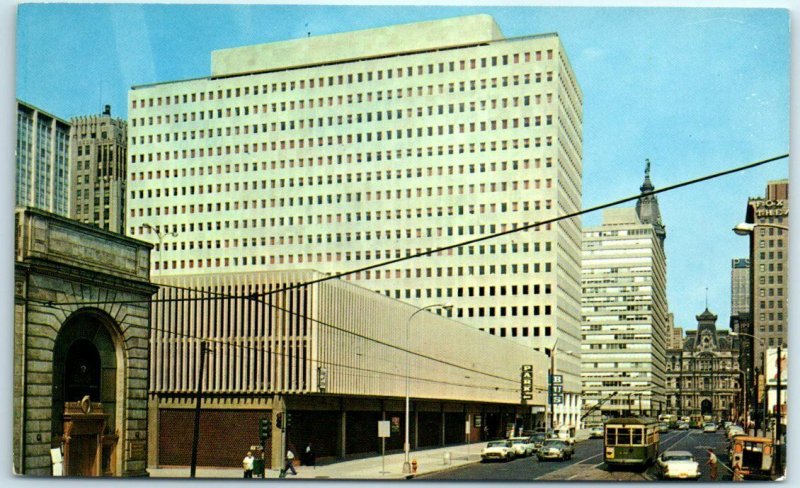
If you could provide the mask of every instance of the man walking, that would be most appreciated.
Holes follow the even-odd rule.
[[[242,465],[244,473],[244,478],[252,478],[253,476],[254,462],[254,458],[249,450],[243,460]]]
[[[707,463],[710,467],[710,472],[709,477],[711,481],[716,481],[718,474],[718,461],[716,456],[711,448],[708,449],[709,458]]]
[[[286,458],[286,463],[284,469],[284,471],[287,475],[290,469],[293,475],[297,475],[297,473],[295,469],[294,468],[293,463],[295,456],[291,449],[287,449]]]

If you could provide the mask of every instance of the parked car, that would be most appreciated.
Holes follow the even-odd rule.
[[[660,433],[665,433],[669,431],[669,426],[667,423],[663,422],[661,423],[659,423],[659,425],[658,429]]]
[[[508,461],[514,458],[516,450],[510,441],[506,440],[489,441],[487,445],[481,452],[481,461],[498,460]]]
[[[512,444],[515,449],[515,454],[522,457],[529,456],[533,454],[535,450],[535,447],[529,435],[524,437],[512,437],[508,439]]]
[[[574,447],[561,440],[552,439],[544,442],[541,448],[537,451],[537,456],[539,460],[551,459],[568,460],[574,455]]]
[[[686,451],[666,451],[657,458],[656,463],[661,477],[665,479],[698,479],[701,474],[698,463],[690,452]]]
[[[715,433],[717,430],[717,424],[713,422],[705,422],[703,426],[703,432],[706,433]]]
[[[534,446],[534,452],[537,452],[542,445],[546,439],[546,434],[543,432],[537,432],[530,436],[531,441]]]
[[[604,427],[601,425],[595,425],[590,427],[590,431],[589,436],[591,438],[603,438],[604,436]]]
[[[677,429],[680,430],[689,430],[690,428],[689,423],[687,422],[679,422],[678,425]]]

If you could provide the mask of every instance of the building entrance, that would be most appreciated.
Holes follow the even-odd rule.
[[[97,311],[85,310],[73,314],[61,328],[54,347],[52,427],[53,431],[53,447],[60,447],[63,452],[65,476],[113,476],[116,471],[115,455],[117,436],[116,414],[117,366],[116,349],[109,328],[114,324],[111,318]]]
[[[707,399],[706,399],[701,402],[701,414],[705,416],[706,415],[711,415],[713,414],[713,410],[711,401]]]

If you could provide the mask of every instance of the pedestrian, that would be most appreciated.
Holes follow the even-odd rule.
[[[718,474],[718,461],[716,456],[711,448],[707,449],[709,456],[708,462],[707,463],[710,467],[710,472],[709,477],[711,481],[716,481]]]
[[[297,473],[293,465],[294,460],[295,456],[291,449],[287,449],[286,457],[286,461],[284,471],[287,475],[290,470],[292,474],[297,475]]]
[[[733,472],[732,480],[735,481],[743,481],[743,477],[739,465],[735,465]]]
[[[313,451],[311,443],[309,442],[305,450],[305,464],[309,466],[315,466],[315,455]]]
[[[243,460],[242,465],[244,473],[244,478],[252,478],[253,476],[254,462],[254,458],[249,450]]]

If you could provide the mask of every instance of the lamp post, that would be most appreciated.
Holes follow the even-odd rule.
[[[410,454],[409,431],[410,397],[409,351],[410,325],[414,316],[423,311],[435,308],[442,308],[447,310],[452,309],[453,305],[448,303],[443,304],[434,304],[426,306],[417,310],[409,316],[406,323],[405,338],[406,351],[405,358],[405,431],[404,454],[404,460],[402,472],[406,474],[411,474],[411,468],[409,456]]]
[[[170,233],[165,231],[161,232],[157,226],[153,226],[148,223],[143,223],[141,227],[147,228],[150,232],[155,233],[158,239],[157,262],[159,265],[159,271],[161,266],[161,259],[160,261],[161,254],[161,250],[163,247],[163,240],[165,236],[169,235],[173,237],[177,236],[179,234],[175,231]]]
[[[731,331],[729,334],[733,337],[742,336],[750,337],[753,341],[757,340],[761,343],[762,347],[765,347],[765,342],[764,338],[757,337],[751,334],[742,332]],[[746,408],[746,389],[748,382],[747,376],[745,376],[745,380],[742,385],[743,391],[743,395],[745,398],[745,421],[749,423],[749,413]],[[745,370],[749,372],[750,368],[745,366]],[[764,417],[763,421],[766,422],[766,417]],[[750,351],[754,350],[750,346]],[[749,427],[748,432],[749,434]],[[766,407],[766,401],[765,404]]]

